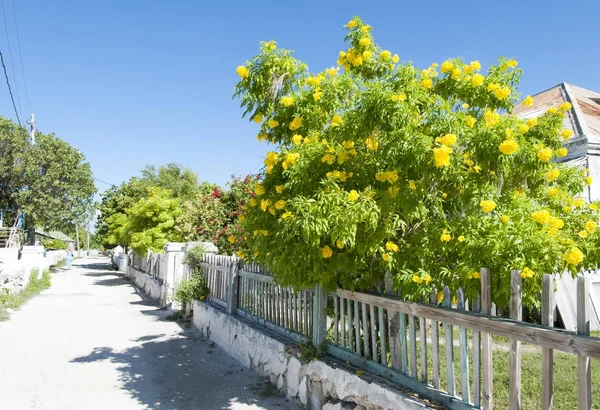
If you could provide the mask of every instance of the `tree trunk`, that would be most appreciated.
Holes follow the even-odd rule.
[[[35,245],[35,225],[34,221],[30,218],[26,216],[25,219],[26,219],[27,233],[27,244],[30,245]]]

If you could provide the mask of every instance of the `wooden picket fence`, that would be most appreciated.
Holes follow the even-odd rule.
[[[553,328],[554,296],[554,276],[543,275],[541,325],[522,322],[522,280],[520,271],[511,271],[510,319],[491,316],[491,302],[490,271],[481,269],[481,295],[468,301],[460,288],[454,296],[446,286],[441,301],[435,288],[428,303],[407,302],[392,290],[391,278],[385,281],[385,294],[365,293],[339,289],[329,296],[318,286],[313,290],[298,291],[278,285],[264,269],[255,265],[243,264],[235,258],[206,255],[204,264],[211,292],[210,300],[226,308],[228,313],[239,315],[260,325],[296,339],[310,338],[315,346],[323,346],[329,354],[389,380],[452,409],[490,409],[494,408],[492,334],[509,338],[509,406],[511,410],[521,408],[521,342],[542,347],[542,388],[540,392],[542,409],[551,409],[553,401],[553,350],[576,354],[578,362],[578,409],[591,409],[591,383],[590,358],[600,359],[600,339],[589,337],[589,320],[586,314],[586,299],[589,293],[588,284],[584,276],[577,277],[577,301],[578,329],[576,333]],[[455,345],[458,349],[459,369],[455,369]],[[440,372],[443,360],[445,372]]]

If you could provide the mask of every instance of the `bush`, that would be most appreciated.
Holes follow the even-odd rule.
[[[472,298],[479,289],[479,268],[491,269],[492,300],[504,307],[510,298],[510,269],[522,269],[524,304],[538,306],[542,273],[562,273],[565,267],[572,273],[595,267],[600,243],[597,203],[587,205],[579,196],[591,179],[587,171],[553,161],[568,154],[563,144],[573,132],[562,128],[564,115],[572,109],[569,102],[549,109],[537,118],[523,120],[510,113],[521,99],[517,90],[521,75],[515,60],[502,58],[482,75],[480,62],[451,59],[421,70],[376,45],[371,28],[355,16],[347,25],[347,49],[340,52],[339,68],[329,68],[319,73],[309,73],[307,65],[273,42],[261,43],[261,53],[236,69],[241,78],[235,89],[245,114],[260,127],[258,138],[274,144],[276,150],[266,153],[265,168],[241,219],[246,238],[241,253],[268,267],[281,284],[307,288],[319,283],[327,288],[375,289],[387,270],[394,275],[395,285],[406,297],[418,300],[431,293],[432,286],[461,288]],[[531,104],[532,97],[526,97],[522,104]]]
[[[68,246],[67,247],[67,243],[59,239],[49,239],[51,240],[46,240],[42,241],[42,244],[46,250],[66,250]]]
[[[204,250],[201,246],[197,246],[189,250],[188,254],[184,260],[184,263],[188,265],[190,272],[189,277],[179,283],[175,290],[174,299],[182,303],[184,307],[189,303],[195,300],[199,300],[203,301],[210,294],[210,290],[207,285],[203,270],[200,264],[202,263]]]

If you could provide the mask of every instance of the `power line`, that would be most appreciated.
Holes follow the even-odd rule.
[[[9,54],[9,57],[14,84],[16,96],[17,96],[17,101],[19,108],[19,112],[22,113],[22,111],[18,89],[18,85],[17,82],[14,68],[14,64],[12,56],[12,52],[9,35],[7,22],[6,20],[5,9],[3,0],[0,0],[0,6],[1,4],[3,18],[5,29],[5,33],[6,35]]]
[[[19,31],[18,27],[18,23],[16,14],[16,10],[14,0],[12,0],[13,9],[13,13],[15,24],[15,25],[18,47],[22,77],[23,80],[26,99],[26,101],[29,112],[31,112],[31,110],[29,102],[28,91],[25,78],[24,68],[21,50]]]
[[[113,184],[105,181],[103,181],[94,177],[93,179],[97,181],[111,186],[115,187],[117,186]]]
[[[22,128],[22,124],[18,113],[13,95],[8,76],[2,52],[0,50],[0,61],[3,68],[4,73],[10,96],[12,103],[20,128]]]

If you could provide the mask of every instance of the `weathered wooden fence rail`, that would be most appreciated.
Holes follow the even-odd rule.
[[[521,342],[542,347],[541,399],[542,409],[551,409],[553,401],[553,350],[574,354],[578,359],[578,383],[579,409],[591,409],[591,385],[590,358],[600,359],[600,339],[589,337],[589,321],[586,315],[587,283],[585,277],[577,277],[578,329],[576,333],[553,328],[554,293],[554,279],[552,275],[543,275],[542,310],[542,326],[522,322],[522,280],[520,271],[512,271],[510,319],[491,317],[490,271],[481,269],[481,294],[467,301],[461,288],[453,295],[447,287],[439,292],[434,288],[428,300],[420,303],[408,302],[392,290],[391,279],[385,281],[385,294],[363,293],[340,289],[328,296],[318,285],[315,290],[296,291],[281,286],[261,268],[255,265],[243,265],[236,258],[207,255],[203,263],[211,291],[210,300],[226,308],[228,313],[240,315],[270,329],[295,338],[307,337],[317,346],[324,346],[329,354],[393,381],[453,409],[493,409],[493,356],[492,335],[509,338],[509,409],[521,409]]]

